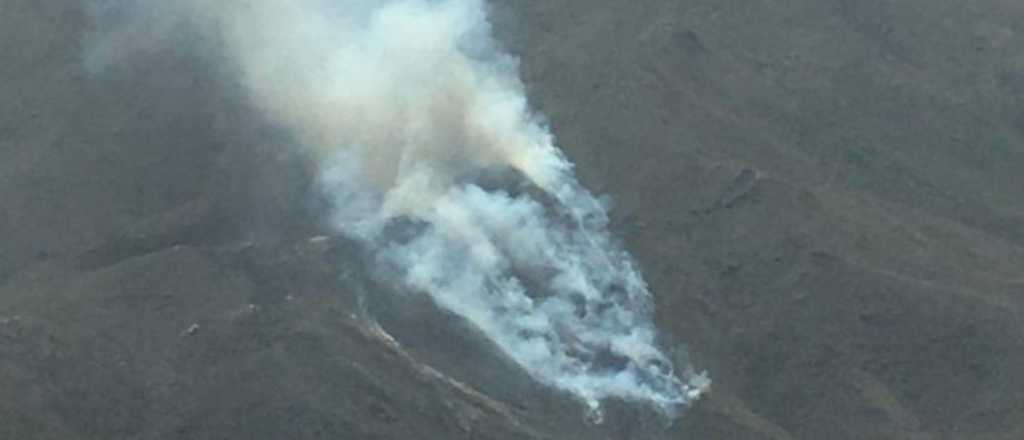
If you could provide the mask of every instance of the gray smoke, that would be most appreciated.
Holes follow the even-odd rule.
[[[168,37],[186,27],[217,40],[255,106],[287,130],[319,158],[323,187],[335,206],[333,222],[340,232],[370,244],[381,264],[398,271],[402,283],[471,322],[538,381],[576,395],[597,412],[602,399],[611,397],[650,402],[670,412],[698,397],[710,382],[687,365],[679,375],[656,342],[649,290],[631,258],[608,234],[606,207],[574,180],[572,165],[555,146],[549,130],[528,108],[513,58],[500,51],[492,38],[484,0],[184,0],[172,3],[164,1],[104,2],[99,7],[119,9],[128,19],[96,44],[89,61],[99,66],[140,47],[140,40]],[[513,185],[485,185],[480,178],[496,170],[511,170]],[[393,239],[395,223],[413,224],[401,239]]]

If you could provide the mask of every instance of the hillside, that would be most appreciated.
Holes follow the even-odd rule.
[[[1016,439],[1024,436],[1024,177],[1024,4],[1007,0],[798,0],[789,2],[710,0],[624,2],[569,0],[494,1],[492,16],[498,38],[516,57],[532,106],[545,117],[584,185],[612,199],[612,229],[636,258],[653,292],[662,345],[711,374],[713,390],[676,420],[666,420],[641,405],[609,401],[605,423],[592,425],[576,401],[533,382],[468,326],[419,297],[372,276],[364,249],[327,229],[309,158],[279,147],[290,139],[249,104],[225,67],[184,33],[166,48],[138,53],[103,71],[90,70],[89,47],[98,30],[80,1],[6,0],[0,6],[0,302],[0,439],[340,438],[411,439]]]

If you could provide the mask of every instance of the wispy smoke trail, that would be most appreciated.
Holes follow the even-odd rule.
[[[629,255],[608,235],[606,207],[575,181],[571,165],[555,146],[549,130],[529,111],[514,59],[500,51],[492,40],[484,0],[186,0],[143,15],[162,24],[149,29],[172,29],[178,20],[216,36],[256,106],[314,150],[321,160],[323,188],[334,202],[334,223],[341,232],[370,244],[381,264],[393,269],[409,289],[429,294],[437,304],[467,319],[540,382],[575,394],[596,411],[602,399],[612,397],[651,402],[668,411],[695,398],[707,387],[708,380],[687,368],[682,381],[657,345],[649,291]],[[104,47],[120,44],[114,37]]]

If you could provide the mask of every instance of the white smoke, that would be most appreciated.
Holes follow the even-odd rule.
[[[396,270],[407,288],[430,295],[437,304],[469,320],[539,382],[570,392],[597,410],[602,399],[612,397],[651,402],[669,412],[697,397],[709,385],[705,375],[694,374],[688,365],[682,381],[656,343],[649,290],[630,257],[608,235],[606,207],[575,181],[571,164],[554,145],[550,132],[528,109],[515,60],[500,51],[492,40],[484,0],[183,0],[171,7],[160,1],[159,15],[140,8],[152,29],[175,29],[180,20],[215,36],[241,75],[241,81],[256,106],[296,136],[321,159],[323,188],[335,203],[334,225],[343,233],[371,244],[380,263]],[[496,189],[479,182],[479,177],[500,169],[513,169],[522,185]],[[114,37],[100,47],[115,52],[120,40]],[[396,223],[407,225],[402,239],[394,239]]]

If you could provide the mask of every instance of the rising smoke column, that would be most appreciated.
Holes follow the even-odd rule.
[[[574,394],[596,411],[604,397],[650,402],[669,412],[698,397],[710,382],[686,365],[682,381],[656,343],[649,291],[631,258],[608,234],[606,207],[575,180],[571,164],[554,145],[550,132],[528,108],[514,59],[500,51],[492,39],[484,0],[185,0],[175,3],[136,2],[145,29],[174,29],[180,20],[217,38],[254,104],[319,157],[324,191],[334,204],[333,222],[340,232],[368,244],[380,264],[394,270],[408,289],[430,295],[438,305],[468,320],[539,382]],[[509,170],[519,184],[512,188],[481,184],[479,178],[496,170]],[[125,42],[112,37],[105,47],[108,52]]]

